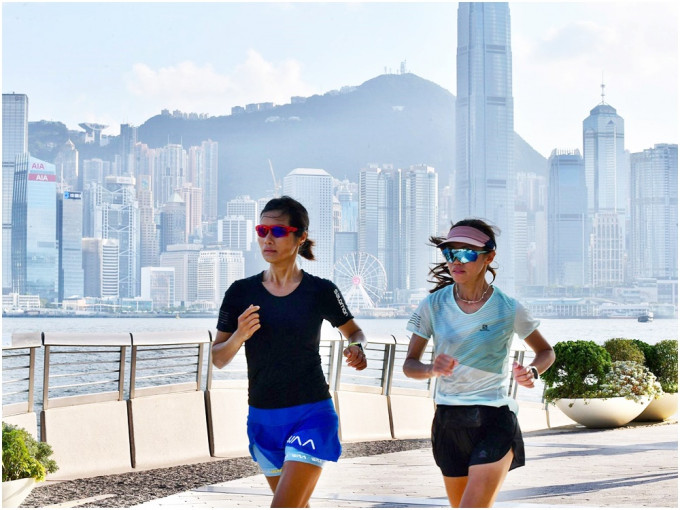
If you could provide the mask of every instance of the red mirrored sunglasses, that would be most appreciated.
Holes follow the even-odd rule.
[[[285,225],[258,225],[254,228],[257,232],[258,236],[263,238],[267,236],[270,231],[275,238],[279,238],[287,236],[290,232],[297,232],[298,228]]]

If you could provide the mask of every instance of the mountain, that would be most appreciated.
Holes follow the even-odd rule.
[[[152,147],[162,147],[169,143],[182,143],[185,148],[209,139],[219,142],[219,210],[224,211],[228,200],[243,193],[258,198],[274,188],[269,165],[270,160],[278,181],[297,167],[323,168],[336,178],[356,181],[360,169],[370,163],[390,163],[401,168],[416,164],[427,164],[439,171],[442,185],[446,184],[455,164],[455,96],[440,86],[413,74],[385,74],[372,79],[356,87],[314,96],[288,104],[271,107],[267,110],[201,119],[188,119],[166,115],[156,115],[138,127],[138,140]],[[517,135],[515,141],[515,164],[518,169],[546,174],[546,160]],[[115,153],[116,142],[100,148],[75,143],[83,159]],[[92,150],[100,150],[102,155],[93,157]]]

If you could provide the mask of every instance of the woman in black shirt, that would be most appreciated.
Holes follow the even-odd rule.
[[[339,290],[331,281],[313,276],[299,269],[296,259],[298,255],[313,261],[312,242],[308,237],[309,218],[304,206],[290,197],[286,196],[270,200],[261,213],[261,224],[256,227],[262,256],[269,264],[269,268],[258,275],[234,282],[226,292],[220,311],[213,350],[213,362],[219,369],[228,364],[244,343],[248,368],[249,394],[248,433],[252,458],[260,465],[274,494],[272,507],[303,507],[307,505],[326,461],[337,461],[341,451],[338,435],[338,420],[323,372],[319,350],[321,324],[325,318],[349,340],[349,346],[344,351],[349,366],[362,371],[367,365],[363,347],[366,341],[363,333],[354,320]]]

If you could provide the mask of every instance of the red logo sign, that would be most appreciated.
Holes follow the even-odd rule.
[[[28,180],[31,181],[54,182],[56,181],[56,176],[57,175],[53,174],[30,173],[28,176]]]

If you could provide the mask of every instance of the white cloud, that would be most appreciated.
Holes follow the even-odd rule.
[[[135,63],[126,81],[128,91],[157,111],[164,108],[172,110],[177,109],[187,112],[208,113],[212,115],[229,114],[232,106],[258,102],[273,102],[277,104],[288,103],[292,95],[310,95],[317,92],[302,79],[300,62],[290,59],[277,63],[269,62],[256,51],[251,49],[247,53],[245,61],[235,67],[231,73],[219,73],[211,63],[200,65],[191,61],[184,61],[171,66],[155,69],[144,63]]]

